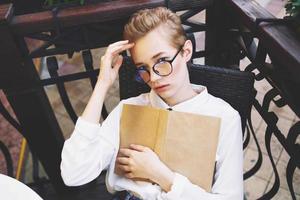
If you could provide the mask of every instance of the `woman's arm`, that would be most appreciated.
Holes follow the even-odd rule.
[[[77,121],[75,128],[70,138],[65,141],[61,155],[62,159],[60,168],[62,177],[66,185],[71,186],[76,186],[88,183],[97,177],[98,177],[102,170],[107,168],[110,163],[112,157],[118,149],[117,145],[118,137],[118,122],[121,110],[122,104],[119,104],[109,115],[102,125],[89,122],[80,117]]]
[[[99,123],[102,109],[105,97],[108,90],[114,82],[118,74],[119,69],[121,66],[123,59],[119,53],[130,48],[135,44],[131,43],[128,43],[128,40],[124,41],[120,41],[109,45],[105,53],[101,58],[100,70],[97,82],[95,88],[91,97],[82,115],[82,118],[90,122],[95,123]]]
[[[100,71],[96,85],[92,95],[81,117],[77,121],[75,128],[70,138],[66,140],[62,151],[61,172],[62,177],[66,185],[75,186],[84,184],[90,182],[100,174],[103,169],[107,168],[116,149],[117,148],[120,111],[120,104],[115,108],[103,123],[101,127],[99,123],[102,108],[106,93],[115,80],[123,60],[119,53],[132,47],[134,44],[128,44],[128,41],[121,41],[110,45],[101,59]]]

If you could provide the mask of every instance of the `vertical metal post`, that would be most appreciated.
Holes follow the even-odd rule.
[[[240,54],[240,49],[236,42],[237,33],[231,32],[229,31],[235,26],[235,22],[232,18],[231,13],[227,12],[224,2],[224,0],[215,0],[211,6],[207,8],[206,13],[206,19],[207,29],[205,39],[205,49],[207,53],[205,59],[205,64],[208,65],[227,67],[231,68],[233,67],[237,68],[239,66]]]
[[[38,158],[41,162],[54,187],[58,191],[63,192],[67,188],[63,182],[60,173],[61,151],[64,140],[63,136],[43,87],[40,83],[40,79],[32,61],[28,56],[28,50],[23,37],[20,41],[11,33],[9,25],[10,20],[13,16],[13,8],[12,4],[0,5],[0,58],[1,62],[0,67],[0,87],[5,93],[10,104],[11,105],[22,128],[22,134],[26,139],[32,151],[35,152]]]
[[[218,48],[217,43],[218,35],[217,30],[218,32],[217,21],[217,17],[216,2],[214,1],[212,5],[206,9],[206,21],[207,29],[205,33],[205,52],[206,50],[205,63],[206,65],[210,65],[214,66],[217,64],[216,62],[218,55]]]

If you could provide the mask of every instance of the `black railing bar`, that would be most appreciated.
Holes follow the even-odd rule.
[[[36,34],[27,35],[24,37],[38,40],[47,41],[51,41],[53,39],[49,34],[43,33],[34,33]]]
[[[99,72],[99,69],[95,69],[97,70],[90,71],[80,72],[72,74],[60,76],[59,77],[55,77],[46,79],[41,79],[40,81],[42,85],[42,86],[53,85],[58,83],[59,82],[68,82],[82,79],[86,78],[90,78],[92,76],[98,76]]]
[[[204,57],[207,56],[207,51],[203,50],[201,51],[197,51],[193,53],[193,59],[198,58]]]
[[[38,40],[53,43],[49,46],[54,45],[69,45],[71,47],[78,47],[78,46],[82,47],[85,45],[81,44],[77,44],[79,43],[79,41],[69,40],[63,40],[61,39],[65,37],[63,35],[61,38],[57,38],[61,40],[54,41],[54,39],[49,36],[48,36],[44,34],[45,35],[40,35],[30,36],[27,37]],[[38,47],[32,51],[32,53],[36,53],[37,52],[33,52],[38,50],[42,48],[40,47],[42,46]],[[45,49],[47,48],[43,48],[41,49]],[[71,32],[70,35],[72,34]]]
[[[286,179],[288,186],[290,192],[293,200],[296,200],[296,197],[293,185],[293,178],[296,168],[296,164],[295,166],[292,160],[293,159],[290,159],[287,165],[286,170]]]
[[[207,26],[205,23],[197,22],[185,21],[183,22],[182,23],[182,24],[188,26],[198,28],[196,27],[201,27],[206,30]]]
[[[257,172],[261,167],[263,160],[262,152],[256,136],[253,127],[251,119],[251,116],[248,120],[248,122],[249,128],[247,125],[247,129],[250,129],[251,132],[255,143],[257,147],[258,152],[258,156],[257,161],[253,167],[246,172],[244,173],[243,178],[245,180],[246,180],[256,173],[257,173]]]
[[[205,27],[188,27],[186,28],[185,29],[186,34],[187,33],[191,33],[200,32],[206,31],[207,28]]]
[[[268,157],[271,163],[272,168],[274,173],[273,174],[275,179],[271,188],[272,189],[265,190],[263,196],[258,199],[262,200],[266,199],[267,200],[272,199],[272,197],[276,195],[276,194],[279,190],[280,186],[280,179],[278,171],[276,167],[276,164],[272,155],[271,144],[271,139],[273,135],[274,132],[272,127],[268,126],[267,127],[265,133],[265,146],[267,151]]]
[[[4,156],[6,162],[7,174],[8,176],[13,177],[14,177],[13,174],[13,161],[10,153],[9,150],[4,143],[0,140],[0,149],[2,152]]]
[[[57,85],[58,92],[60,96],[64,106],[66,110],[74,124],[76,123],[78,117],[70,101],[70,99],[66,90],[65,86],[63,82],[57,82],[56,87]],[[52,78],[54,77],[58,77],[59,76],[57,71],[58,69],[58,64],[57,60],[55,56],[51,56],[53,57],[48,57],[46,63],[47,61],[47,65],[49,73]]]
[[[294,22],[296,20],[292,18],[256,18],[255,21],[256,26],[259,26],[260,24],[260,23],[264,22],[278,24],[290,24]]]
[[[4,106],[2,102],[1,101],[0,99],[0,113],[14,128],[20,132],[18,133],[22,133],[21,125],[19,123],[15,118],[11,116],[11,115]]]
[[[36,58],[50,56],[56,55],[67,54],[71,52],[78,52],[82,50],[87,49],[89,48],[88,46],[81,46],[83,47],[69,48],[59,48],[43,49],[40,50],[30,54],[29,57],[32,58]],[[90,47],[90,48],[91,49],[96,48],[98,47]]]
[[[187,11],[184,13],[180,15],[180,17],[182,21],[183,22],[188,19],[197,14],[207,8],[203,7],[202,7],[200,8],[192,9]]]
[[[246,131],[243,133],[247,133],[245,134],[247,135],[243,134],[243,139],[245,137],[244,141],[243,142],[243,150],[245,150],[245,149],[248,145],[250,141],[250,131],[247,125],[246,126]]]
[[[31,52],[30,55],[32,58],[32,54],[33,55],[40,51],[49,47],[53,44],[59,39],[63,37],[68,36],[68,35],[74,33],[72,32],[76,32],[80,27],[76,27],[74,30],[73,29],[71,33],[71,31],[67,31],[64,33],[56,36],[51,40],[47,42],[46,42],[36,49]]]
[[[270,113],[266,113],[262,107],[259,103],[258,101],[254,101],[254,106],[259,113],[262,118],[268,125],[272,125],[274,135],[283,147],[287,153],[288,153],[290,157],[294,157],[293,158],[300,168],[300,159],[296,160],[297,156],[297,150],[295,153],[291,146],[289,146],[285,137],[271,119],[269,119],[268,114]]]

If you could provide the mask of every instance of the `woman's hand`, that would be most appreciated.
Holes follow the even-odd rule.
[[[139,178],[144,179],[148,179],[160,185],[163,190],[169,191],[173,182],[174,174],[165,164],[161,162],[159,158],[150,148],[139,145],[132,144],[129,149],[127,148],[121,148],[118,156],[116,160],[116,167],[121,170],[125,177],[132,179]]]
[[[98,79],[101,83],[102,84],[104,84],[109,87],[113,84],[118,74],[119,69],[122,64],[123,60],[123,56],[119,54],[122,52],[133,47],[135,43],[128,43],[128,39],[124,41],[120,41],[110,44],[107,48],[105,54],[101,57],[100,70],[99,74]]]
[[[81,117],[87,121],[94,123],[99,123],[102,109],[105,97],[108,90],[115,80],[118,74],[118,71],[122,63],[123,59],[121,55],[118,55],[123,51],[132,48],[134,44],[130,43],[126,40],[127,41],[120,41],[112,44],[108,46],[106,52],[101,58],[100,70],[97,83],[94,90],[84,111]]]

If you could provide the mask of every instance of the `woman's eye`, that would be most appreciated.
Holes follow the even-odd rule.
[[[148,68],[144,65],[139,65],[141,66],[137,66],[137,69],[142,70],[146,70]]]
[[[166,61],[168,59],[165,57],[163,57],[159,59],[158,62]]]

